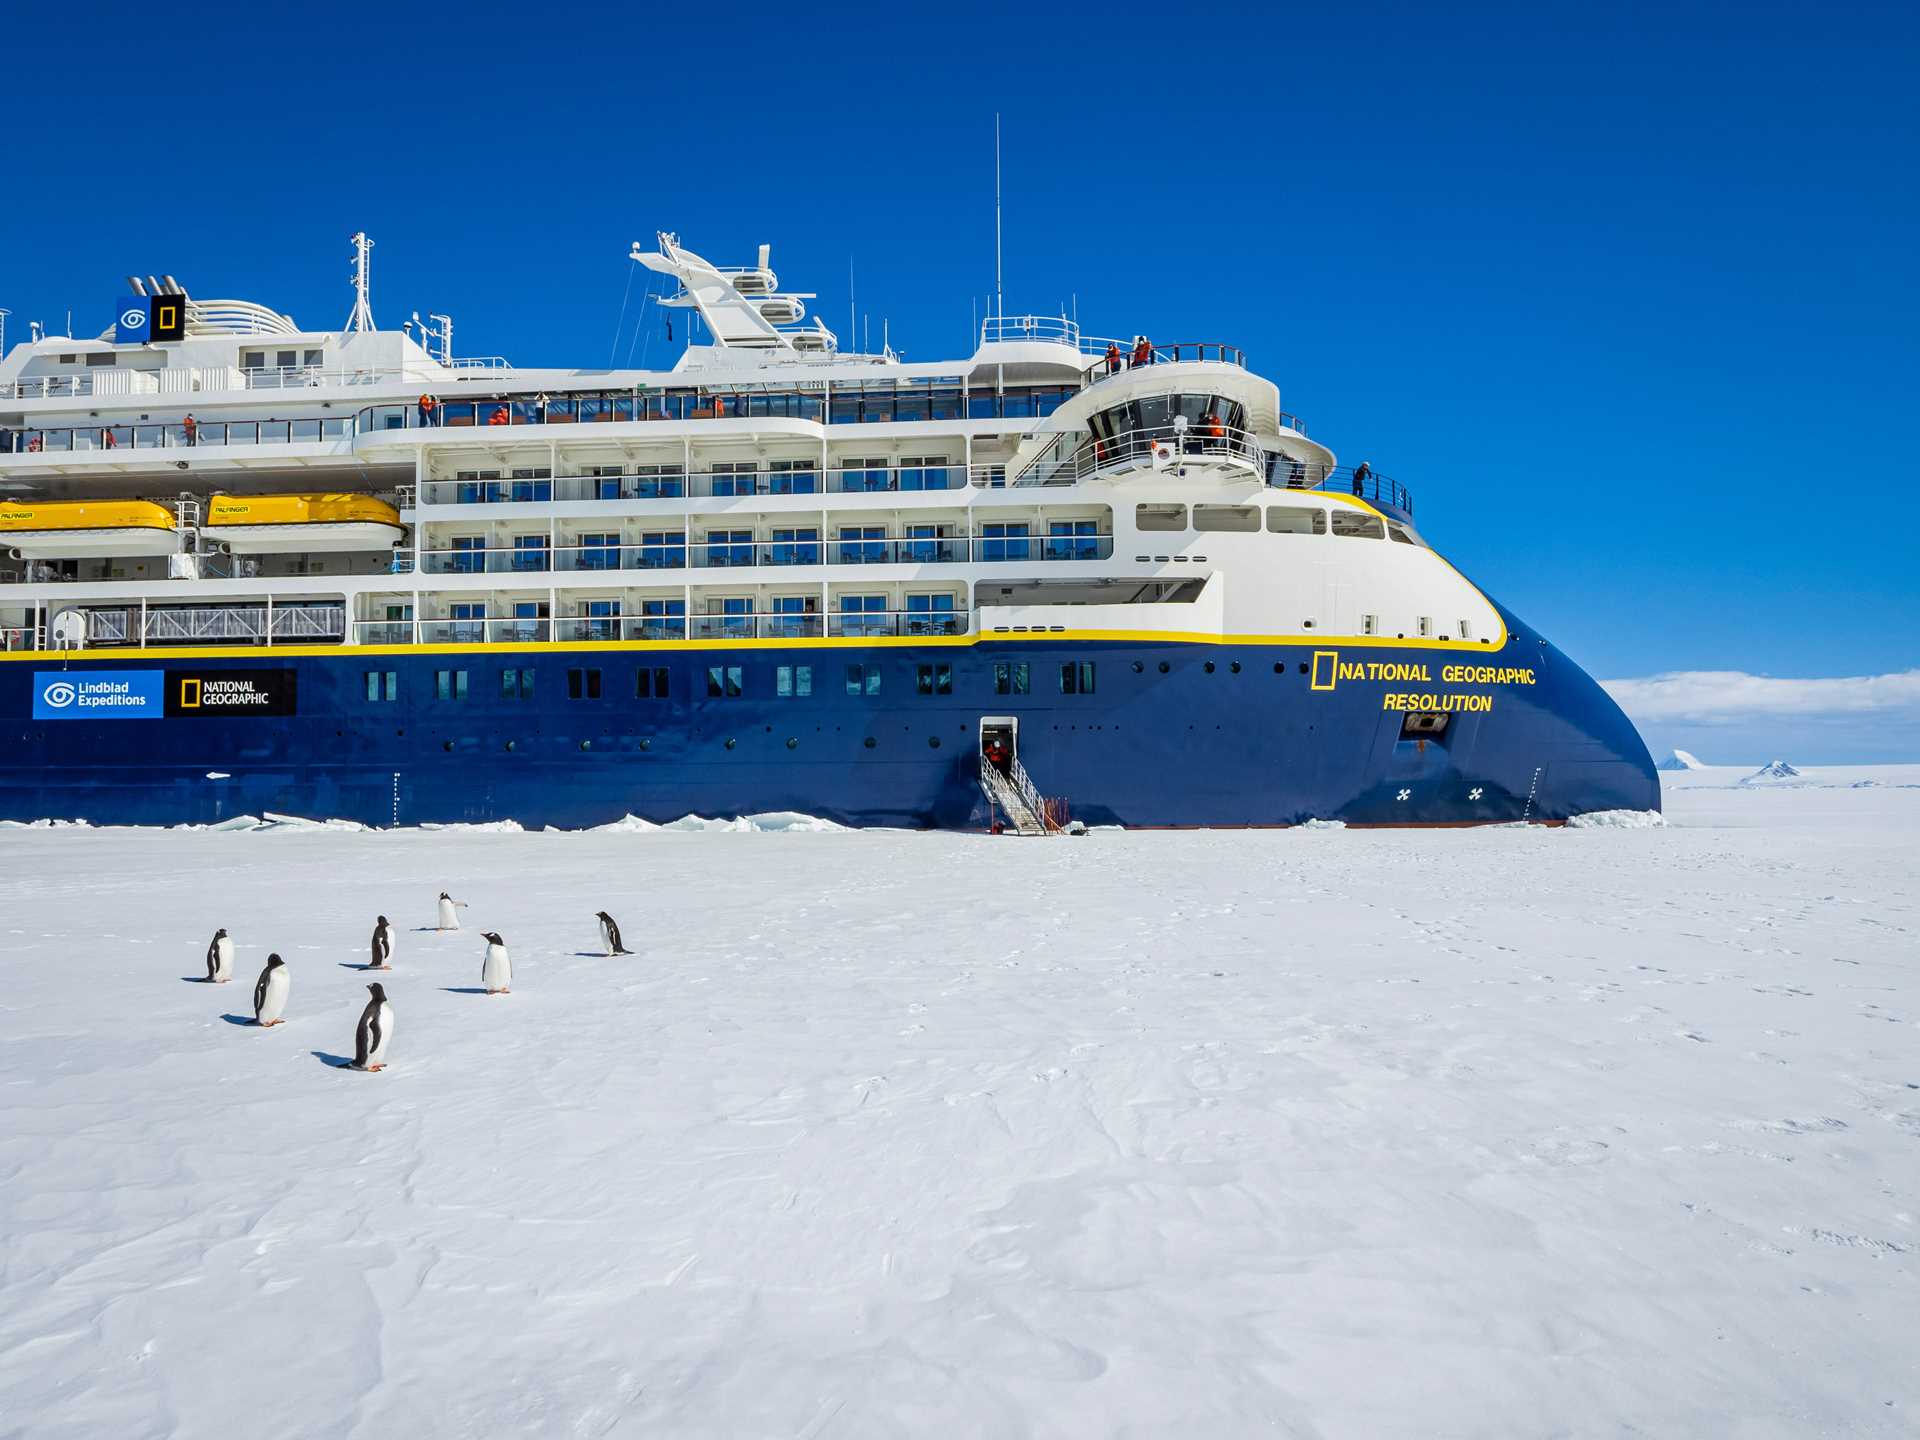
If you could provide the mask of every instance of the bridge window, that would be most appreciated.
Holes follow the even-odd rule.
[[[1413,545],[1417,543],[1403,526],[1389,521],[1387,527],[1387,532],[1390,539],[1396,542],[1409,545]]]
[[[366,698],[369,702],[382,703],[390,703],[397,700],[397,672],[391,671],[364,671]]]
[[[1143,532],[1179,532],[1187,529],[1187,512],[1185,504],[1155,503],[1143,503],[1136,506],[1136,528]]]
[[[1326,511],[1315,507],[1272,506],[1267,509],[1267,529],[1271,533],[1323,535],[1327,533]]]
[[[468,672],[464,670],[436,670],[435,689],[436,699],[443,700],[463,701],[467,698],[468,688]]]
[[[1030,668],[1027,662],[1003,662],[994,664],[995,693],[1002,695],[1014,694],[1025,695],[1030,693]]]
[[[952,691],[952,670],[950,664],[923,664],[916,666],[916,690],[919,695],[950,695]]]
[[[1260,530],[1261,517],[1258,507],[1198,504],[1194,508],[1194,527],[1197,531],[1251,533]]]
[[[534,696],[534,670],[530,668],[519,668],[507,667],[500,671],[500,698],[518,701],[531,701]]]
[[[601,671],[597,668],[569,668],[568,673],[568,698],[572,700],[590,699],[595,700],[601,698]]]
[[[1060,693],[1066,695],[1095,693],[1095,661],[1067,662],[1060,666],[1059,677]]]
[[[782,698],[806,698],[812,695],[812,667],[808,665],[793,666],[784,665],[776,667],[776,695]]]
[[[1337,537],[1385,539],[1385,531],[1381,519],[1377,516],[1342,508],[1332,512],[1332,534]]]

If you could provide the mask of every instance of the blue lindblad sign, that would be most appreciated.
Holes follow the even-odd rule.
[[[146,297],[130,297],[119,298],[114,322],[116,344],[145,343],[150,337],[150,318],[149,301]]]
[[[164,714],[164,672],[157,670],[134,671],[94,671],[34,672],[33,718],[37,720],[99,720],[141,718],[161,718]]]

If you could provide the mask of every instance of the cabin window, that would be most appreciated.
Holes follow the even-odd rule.
[[[1458,623],[1458,635],[1461,640],[1469,640],[1472,638],[1470,622],[1466,620],[1460,620]]]
[[[1323,535],[1327,533],[1326,511],[1315,507],[1272,506],[1267,509],[1267,529],[1271,533]]]
[[[1378,634],[1378,617],[1374,614],[1362,614],[1361,619],[1361,634],[1369,636]]]
[[[791,666],[783,665],[776,667],[776,696],[783,698],[806,698],[812,695],[812,667],[808,665]]]
[[[534,669],[507,667],[500,671],[500,694],[502,699],[518,701],[531,701],[534,697]]]
[[[369,702],[390,703],[397,699],[397,672],[391,671],[364,671],[366,698]]]
[[[90,353],[85,356],[85,364],[90,367],[114,366],[117,358],[114,352]]]
[[[1091,694],[1095,692],[1095,662],[1083,661],[1065,663],[1060,666],[1059,677],[1060,693],[1064,695],[1081,694]]]
[[[601,697],[601,671],[597,668],[568,668],[568,698],[572,700],[590,699],[595,701]]]
[[[1025,695],[1030,693],[1030,670],[1027,662],[1001,662],[994,665],[995,694],[1004,695]]]
[[[1335,537],[1386,539],[1383,523],[1378,516],[1340,508],[1332,513],[1332,533]]]
[[[637,699],[669,699],[669,671],[667,667],[643,667],[637,669],[635,692]]]
[[[468,672],[464,670],[437,670],[435,681],[435,697],[440,700],[464,701],[467,697],[468,689]]]
[[[1390,539],[1398,543],[1412,545],[1417,543],[1402,525],[1392,522],[1387,522],[1387,532]]]
[[[743,694],[742,668],[737,666],[707,666],[707,694],[709,698],[738,698]]]
[[[1182,504],[1154,503],[1143,503],[1136,506],[1136,528],[1143,532],[1178,532],[1187,529],[1186,506]]]
[[[952,670],[950,664],[923,664],[916,666],[916,690],[919,695],[950,695],[952,691]]]
[[[865,664],[853,664],[846,666],[845,679],[846,693],[850,696],[874,696],[881,692],[881,667],[876,663]]]
[[[1420,616],[1417,620],[1417,635],[1423,638],[1431,638],[1434,632],[1432,617]]]
[[[1193,507],[1195,530],[1205,532],[1253,533],[1260,529],[1261,518],[1259,508],[1251,506],[1238,506],[1198,504]]]

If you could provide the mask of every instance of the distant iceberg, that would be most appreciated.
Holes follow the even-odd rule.
[[[1663,772],[1677,772],[1702,770],[1708,767],[1692,754],[1684,750],[1674,749],[1668,757],[1658,762],[1655,768]]]

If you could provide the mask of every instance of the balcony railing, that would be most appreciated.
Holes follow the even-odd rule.
[[[1064,317],[1027,315],[1023,316],[987,316],[981,327],[981,343],[1055,343],[1074,349],[1077,353],[1101,357],[1104,363],[1096,371],[1100,376],[1147,365],[1207,361],[1226,363],[1245,369],[1245,354],[1240,348],[1217,342],[1188,342],[1155,346],[1136,339],[1084,336],[1077,323]]]
[[[619,475],[565,476],[535,479],[459,479],[422,481],[417,497],[420,504],[465,505],[564,503],[872,493],[911,493],[964,490],[970,478],[966,466],[944,463],[890,466],[840,466],[772,471],[729,472],[678,472]]]
[[[0,437],[3,447],[22,454],[128,450],[139,451],[269,444],[314,443],[347,439],[353,435],[353,418],[344,415],[296,419],[232,422],[159,423],[24,430]]]
[[[1415,508],[1410,491],[1398,481],[1373,471],[1369,465],[1354,467],[1317,465],[1274,454],[1270,459],[1266,482],[1273,488],[1321,491],[1352,496],[1394,508],[1411,517]]]
[[[430,550],[419,552],[419,572],[430,575],[583,573],[696,569],[749,569],[823,565],[844,566],[1100,561],[1113,556],[1113,536],[1104,533],[905,537],[818,537],[771,540],[685,540],[486,549]]]
[[[966,610],[907,611],[760,612],[680,616],[571,616],[554,619],[518,617],[357,622],[353,627],[353,643],[364,645],[450,644],[519,644],[549,640],[567,643],[596,643],[617,641],[764,640],[819,638],[909,638],[965,635],[971,618]]]
[[[1087,440],[1066,457],[1037,459],[1016,475],[1012,483],[1016,486],[1072,484],[1104,472],[1155,466],[1171,467],[1189,460],[1236,463],[1253,474],[1265,473],[1267,453],[1248,432],[1224,427],[1210,432],[1203,423],[1179,429],[1169,426],[1138,429],[1115,436]]]

